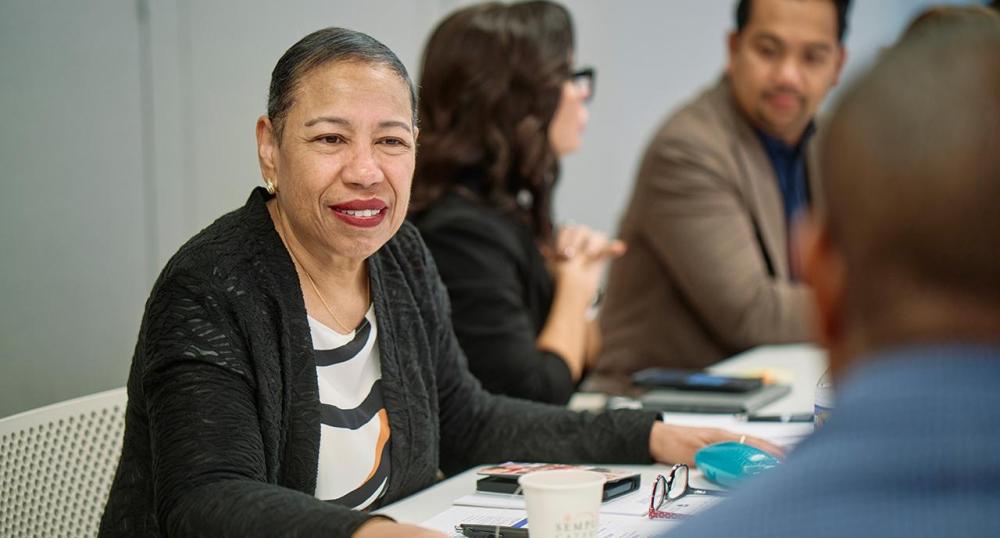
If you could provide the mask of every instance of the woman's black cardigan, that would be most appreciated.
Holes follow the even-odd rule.
[[[296,272],[266,210],[267,193],[258,187],[245,206],[219,219],[184,245],[163,269],[147,303],[129,376],[124,448],[101,525],[100,536],[325,536],[348,536],[371,515],[314,498],[320,431],[316,369],[304,304]],[[415,228],[405,223],[396,236],[368,260],[372,294],[378,324],[384,401],[389,417],[391,473],[382,503],[395,501],[432,484],[439,468],[450,474],[479,463],[504,461],[649,462],[648,438],[654,414],[622,411],[596,415],[490,395],[472,377],[451,329],[448,300],[434,265]]]

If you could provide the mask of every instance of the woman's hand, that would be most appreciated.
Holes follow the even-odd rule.
[[[448,535],[437,531],[413,525],[398,523],[389,519],[380,517],[374,517],[363,524],[353,533],[353,538],[392,538],[404,536],[418,538],[447,538]]]
[[[596,332],[590,333],[590,327],[597,327],[585,315],[596,293],[604,267],[609,259],[623,255],[626,245],[618,240],[609,240],[606,235],[583,226],[574,225],[561,228],[551,249],[543,250],[555,281],[556,289],[546,322],[536,340],[538,348],[554,352],[565,361],[574,382],[580,379],[588,362],[592,362],[599,349],[600,340]]]
[[[707,445],[727,441],[736,441],[757,447],[779,458],[784,456],[783,449],[763,439],[747,436],[716,428],[689,427],[655,422],[650,435],[650,453],[654,460],[661,463],[683,463],[694,466],[694,455],[698,450]]]
[[[596,293],[604,267],[606,262],[623,254],[626,248],[622,241],[609,239],[605,234],[582,225],[563,226],[558,232],[550,262],[557,285],[569,287],[583,297],[588,305]]]

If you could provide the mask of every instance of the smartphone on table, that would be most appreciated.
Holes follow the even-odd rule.
[[[749,392],[763,387],[763,380],[759,378],[748,378],[717,375],[704,372],[659,368],[649,368],[637,372],[632,375],[632,381],[635,385],[652,388],[666,388],[678,390],[717,392],[738,393]]]

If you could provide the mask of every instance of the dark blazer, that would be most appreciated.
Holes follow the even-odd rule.
[[[781,194],[773,167],[759,138],[736,105],[726,78],[667,119],[647,148],[619,234],[629,247],[624,256],[612,263],[601,319],[604,347],[596,369],[604,373],[629,373],[648,366],[668,366],[699,369],[753,346],[809,340],[810,333],[809,289],[790,278],[788,242]],[[814,157],[807,167],[815,203],[818,180]]]
[[[265,206],[266,192],[258,187],[243,208],[226,215],[190,240],[168,263],[153,288],[142,323],[129,380],[124,447],[101,526],[100,536],[154,537],[159,536],[348,536],[371,515],[314,498],[320,430],[316,365],[300,286],[291,260],[275,230]],[[378,322],[383,394],[390,426],[391,472],[383,502],[391,502],[433,484],[438,468],[452,473],[475,463],[511,460],[566,461],[649,461],[648,435],[655,416],[649,413],[579,414],[560,408],[489,395],[469,373],[450,326],[448,300],[434,265],[415,228],[405,223],[397,235],[368,260],[373,303]]]
[[[669,538],[719,537],[762,538],[937,538],[941,537],[994,538],[1000,535],[1000,406],[1000,347],[951,345],[904,348],[878,356],[859,359],[859,367],[838,387],[837,400],[830,418],[819,431],[796,448],[781,466],[748,483],[730,498],[669,533]]]
[[[451,300],[453,326],[461,346],[469,360],[469,368],[488,391],[532,400],[561,404],[567,403],[576,388],[566,362],[555,353],[537,350],[535,342],[548,317],[554,294],[554,283],[529,227],[510,213],[474,200],[469,196],[451,193],[413,219],[433,256]]]

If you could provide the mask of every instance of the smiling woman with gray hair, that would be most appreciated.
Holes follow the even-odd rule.
[[[477,463],[511,459],[607,462],[611,461],[690,460],[696,447],[733,435],[715,430],[670,430],[650,413],[624,412],[590,415],[488,395],[469,374],[450,326],[447,298],[430,257],[413,227],[404,224],[416,154],[413,88],[402,64],[388,48],[365,34],[330,27],[306,36],[285,53],[274,69],[267,115],[256,121],[258,156],[266,187],[255,189],[243,207],[222,217],[185,244],[161,272],[148,301],[132,365],[123,452],[101,526],[101,536],[418,536],[438,533],[374,516],[366,511],[433,485],[439,468],[451,473]]]

